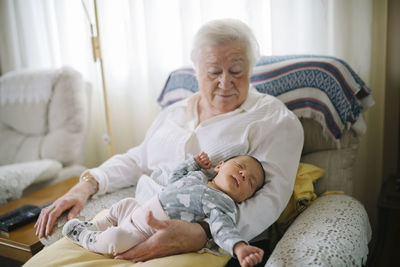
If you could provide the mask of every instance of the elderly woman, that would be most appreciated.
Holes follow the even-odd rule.
[[[136,197],[139,202],[149,199],[167,183],[166,179],[174,168],[181,162],[202,151],[207,151],[215,164],[222,160],[238,154],[248,154],[258,159],[262,164],[265,171],[265,184],[254,197],[239,204],[239,212],[238,229],[247,240],[251,240],[269,227],[280,215],[287,203],[293,191],[293,186],[303,143],[303,133],[301,125],[296,116],[274,97],[258,93],[250,86],[249,77],[259,55],[258,44],[251,30],[243,22],[228,19],[212,21],[204,25],[195,36],[191,57],[197,74],[199,91],[191,97],[170,106],[160,113],[148,131],[143,142],[126,153],[112,157],[99,167],[84,172],[79,183],[50,206],[42,211],[36,225],[36,234],[40,237],[50,234],[57,218],[69,208],[68,219],[75,217],[91,195],[99,195],[138,183],[136,193]],[[157,257],[199,250],[204,246],[207,240],[208,225],[174,220],[160,221],[149,217],[148,224],[157,230],[156,234],[141,244],[118,256],[118,258],[142,261]]]

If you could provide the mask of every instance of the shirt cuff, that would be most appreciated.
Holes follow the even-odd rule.
[[[212,254],[220,256],[220,255],[229,254],[221,248],[215,243],[213,239],[208,239],[205,245],[201,250],[200,250],[196,252],[201,254],[204,253],[212,253]]]
[[[107,185],[108,182],[106,174],[101,170],[97,168],[93,168],[95,169],[90,169],[86,170],[82,173],[80,177],[80,181],[82,181],[82,180],[85,175],[85,174],[90,173],[93,177],[98,183],[98,191],[90,197],[95,198],[96,198],[106,193]]]

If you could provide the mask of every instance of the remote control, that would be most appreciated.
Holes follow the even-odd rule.
[[[40,207],[32,205],[25,205],[20,207],[5,214],[0,216],[0,230],[4,231],[9,232],[15,229],[31,222],[35,220],[39,215],[42,209],[47,206],[51,204],[51,203],[45,205]]]

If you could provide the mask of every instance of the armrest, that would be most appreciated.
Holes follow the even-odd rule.
[[[60,182],[64,180],[73,176],[79,176],[83,171],[87,169],[87,167],[80,165],[71,165],[61,168],[57,173],[53,175],[54,177],[53,179],[42,181],[36,181],[28,187],[23,191],[23,195],[25,195],[29,194],[38,190]],[[60,162],[60,166],[62,166],[61,164]]]
[[[0,205],[4,204],[11,200],[20,198],[27,187],[36,182],[41,182],[49,180],[54,178],[60,170],[62,168],[62,164],[58,161],[50,159],[44,159],[42,160],[37,160],[33,161],[23,162],[0,166]]]
[[[313,204],[304,211],[293,223],[286,232],[275,248],[265,266],[306,266],[310,265],[317,266],[360,266],[366,263],[368,252],[368,243],[371,238],[371,228],[367,214],[362,204],[350,196],[344,195],[326,195],[315,200]]]
[[[80,212],[77,217],[78,219],[88,221],[92,220],[98,213],[105,209],[109,209],[113,204],[124,198],[129,197],[134,197],[135,193],[136,186],[125,188],[112,193],[106,194],[96,198],[91,198],[85,206]],[[59,217],[54,226],[52,233],[48,236],[40,239],[41,243],[46,246],[51,244],[63,237],[62,232],[63,225],[66,223],[66,212],[63,215]]]

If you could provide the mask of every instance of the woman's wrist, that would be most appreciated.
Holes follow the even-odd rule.
[[[99,187],[98,183],[94,177],[89,173],[91,172],[87,172],[81,177],[80,182],[86,185],[88,185],[89,191],[89,195],[91,196],[97,193]]]

